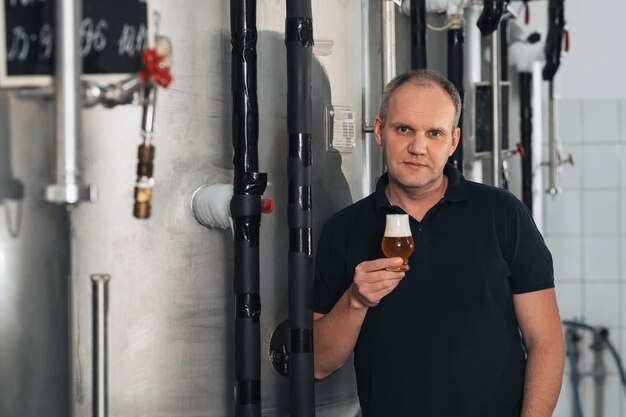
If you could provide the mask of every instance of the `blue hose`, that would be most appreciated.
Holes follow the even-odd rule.
[[[570,365],[571,371],[570,378],[574,395],[575,404],[576,408],[576,417],[584,417],[581,403],[580,398],[580,394],[578,386],[578,381],[579,379],[576,361],[573,354],[573,349],[572,340],[566,335],[565,339],[566,349],[567,358]]]
[[[608,332],[604,335],[602,335],[601,339],[608,348],[610,352],[612,357],[616,364],[620,375],[620,379],[626,395],[626,372],[624,368],[623,363],[619,354],[614,346],[608,338]],[[571,327],[578,328],[590,331],[594,333],[602,329],[594,327],[584,323],[574,321],[564,320],[563,325]],[[568,351],[571,345],[571,341],[568,341],[566,337],[566,346],[569,342]],[[569,352],[568,355],[569,358]]]

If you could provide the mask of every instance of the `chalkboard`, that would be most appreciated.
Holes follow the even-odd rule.
[[[150,9],[146,0],[83,0],[83,16],[79,29],[81,53],[83,57],[83,73],[90,76],[85,78],[110,79],[112,74],[125,74],[136,72],[141,66],[141,52],[153,43]],[[0,0],[0,39],[4,39],[0,44],[0,87],[40,86],[50,84],[54,70],[55,0]]]
[[[476,83],[474,91],[475,139],[475,150],[477,154],[492,152],[493,146],[493,104],[491,83]],[[501,115],[502,117],[501,124],[501,136],[500,141],[502,150],[509,150],[509,102],[510,82],[502,82],[501,87],[501,94],[500,98],[502,107]]]

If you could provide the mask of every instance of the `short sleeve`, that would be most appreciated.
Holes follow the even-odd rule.
[[[314,293],[314,311],[323,314],[327,314],[341,297],[351,283],[352,277],[347,274],[346,267],[346,241],[345,224],[339,224],[329,221],[324,227],[321,233],[317,250],[315,274]],[[338,237],[343,235],[343,238]]]
[[[514,216],[509,221],[505,234],[503,249],[503,254],[509,266],[511,287],[514,294],[526,293],[554,287],[554,276],[552,256],[543,239],[527,207],[519,201]]]

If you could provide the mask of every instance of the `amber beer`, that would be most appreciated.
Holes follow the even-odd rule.
[[[382,242],[382,250],[386,257],[403,257],[404,263],[397,267],[385,268],[391,271],[409,271],[408,259],[414,251],[414,241],[410,230],[408,214],[391,214],[386,216],[386,225],[384,235]]]

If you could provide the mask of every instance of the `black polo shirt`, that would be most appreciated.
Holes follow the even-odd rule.
[[[365,417],[520,417],[525,364],[525,354],[513,306],[513,295],[554,287],[552,258],[526,207],[513,195],[503,190],[465,180],[457,169],[448,164],[443,171],[449,181],[445,196],[419,221],[409,218],[416,249],[409,260],[410,270],[395,290],[380,301],[379,305],[368,310],[355,349],[355,366],[360,403]],[[352,282],[355,267],[361,262],[384,257],[381,248],[386,213],[405,213],[399,207],[391,206],[384,192],[388,179],[386,175],[379,180],[375,193],[339,212],[327,222],[321,234],[316,260],[315,311],[324,314],[328,313]]]

